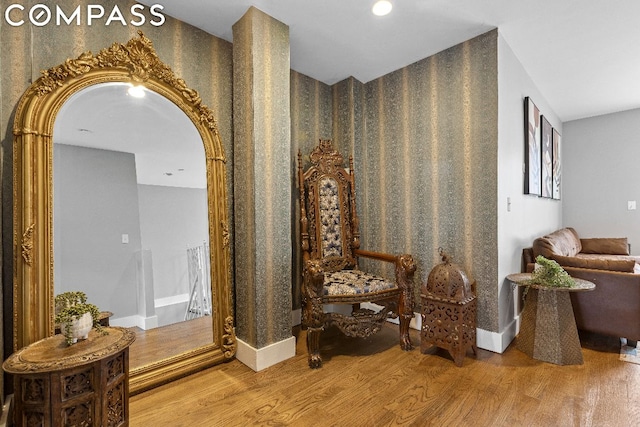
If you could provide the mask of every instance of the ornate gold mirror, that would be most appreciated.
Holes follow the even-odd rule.
[[[145,90],[170,102],[186,115],[202,141],[206,173],[206,209],[208,216],[208,239],[205,271],[210,279],[210,308],[207,317],[210,340],[177,354],[131,366],[130,375],[130,392],[135,393],[224,361],[234,356],[236,348],[230,297],[230,259],[225,176],[225,157],[213,113],[202,102],[197,91],[190,88],[166,65],[159,60],[150,40],[141,33],[125,45],[116,43],[94,55],[88,52],[48,70],[24,93],[17,108],[14,126],[14,322],[13,346],[16,350],[55,333],[53,296],[65,288],[53,283],[61,277],[54,273],[56,255],[54,241],[64,231],[54,229],[54,123],[66,102],[82,93],[104,86],[126,84],[144,86]],[[84,247],[81,251],[90,252],[92,247]],[[151,348],[141,351],[154,352],[158,349]]]

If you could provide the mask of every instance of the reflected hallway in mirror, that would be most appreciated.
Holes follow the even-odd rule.
[[[123,83],[106,83],[88,87],[72,95],[59,110],[54,127],[54,293],[82,290],[95,305],[111,313],[110,326],[132,327],[139,337],[131,349],[131,367],[139,367],[138,361],[155,362],[159,348],[168,348],[165,358],[211,342],[212,330],[211,319],[199,322],[190,344],[162,346],[143,343],[167,344],[178,327],[147,333],[152,329],[211,315],[211,296],[207,265],[208,241],[206,166],[202,141],[194,125],[178,107],[155,92]],[[130,93],[133,87],[139,88],[135,96]]]

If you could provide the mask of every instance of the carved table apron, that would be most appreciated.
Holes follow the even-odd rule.
[[[102,328],[109,334],[103,335],[94,329],[90,333],[88,338],[68,347],[62,334],[46,338],[21,349],[9,357],[3,364],[3,369],[14,376],[15,386],[14,398],[15,402],[14,422],[16,426],[128,426],[128,399],[129,395],[128,372],[128,352],[130,344],[135,340],[135,334],[128,329],[115,327]]]

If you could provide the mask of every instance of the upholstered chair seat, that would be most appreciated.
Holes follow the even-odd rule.
[[[398,288],[395,282],[390,281],[382,277],[377,276],[358,270],[343,270],[332,273],[325,274],[324,283],[324,295],[336,296],[337,295],[357,295],[373,293],[379,293],[384,291],[393,290]]]

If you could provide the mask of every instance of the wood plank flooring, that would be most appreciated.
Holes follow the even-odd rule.
[[[213,332],[212,319],[209,315],[156,328],[145,330],[135,327],[131,329],[136,333],[136,338],[130,348],[129,357],[130,370],[166,358],[171,357],[204,345],[209,344],[213,341]]]
[[[511,345],[502,355],[479,349],[477,357],[469,353],[462,368],[456,367],[446,350],[434,349],[425,354],[420,353],[418,331],[412,331],[415,350],[404,353],[397,344],[397,327],[389,325],[371,339],[346,338],[333,329],[325,332],[322,340],[323,368],[316,370],[308,369],[304,331],[295,333],[298,339],[296,357],[257,373],[235,360],[132,397],[130,401],[131,427],[167,426],[464,426],[631,426],[640,424],[640,365],[619,361],[619,340],[595,335],[581,335],[585,364],[576,366],[559,366],[531,359]]]

